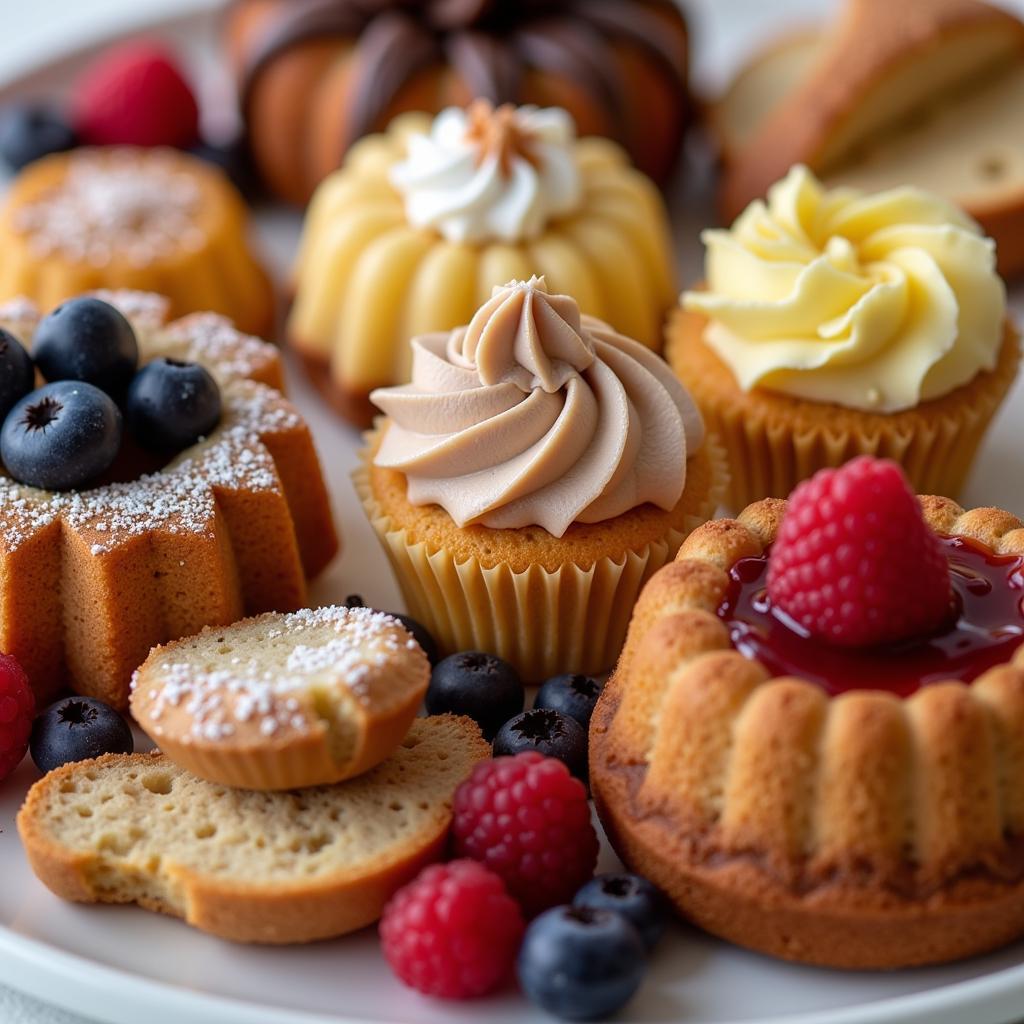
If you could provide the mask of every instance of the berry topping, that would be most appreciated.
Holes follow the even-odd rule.
[[[76,490],[108,470],[118,453],[122,434],[121,414],[113,400],[101,390],[87,383],[75,381],[59,381],[32,392],[15,405],[6,418],[0,431],[0,460],[10,475],[20,483],[52,491]]]
[[[113,306],[97,298],[79,297],[63,303],[41,321],[35,333],[33,355],[38,368],[47,381],[77,380],[88,382],[117,398],[121,397],[132,378],[138,362],[138,346],[134,331],[126,318]]]
[[[510,978],[524,928],[521,912],[498,876],[473,860],[459,860],[426,868],[412,883],[399,890],[385,908],[380,925],[383,953],[398,977],[407,985],[427,995],[450,999],[465,999],[486,995]]]
[[[454,803],[454,835],[456,854],[480,861],[499,874],[529,916],[556,904],[568,902],[584,882],[592,877],[598,854],[598,841],[591,820],[585,787],[560,761],[532,751],[479,764],[457,791]]]
[[[800,630],[836,645],[861,647],[911,639],[932,632],[950,620],[954,612],[949,567],[940,540],[924,521],[920,506],[900,468],[893,462],[863,456],[838,469],[824,469],[793,491],[769,559],[768,593],[776,613],[784,613]]]
[[[638,932],[624,916],[608,911],[560,906],[546,912],[529,925],[517,961],[517,972],[521,987],[528,998],[547,1012],[564,1020],[591,1021],[608,1017],[626,1004],[640,987],[647,965],[644,945]]]
[[[610,911],[624,915],[637,930],[648,950],[654,948],[664,931],[667,918],[667,908],[665,900],[659,889],[646,879],[629,873],[601,875],[593,879],[580,889],[573,901],[573,907],[599,911]]]
[[[0,424],[14,405],[34,389],[35,369],[31,358],[25,349],[15,337],[6,330],[0,329]]]
[[[432,667],[439,661],[439,654],[436,642],[430,632],[420,622],[405,614],[393,612],[384,612],[400,621],[405,628],[411,633],[426,655]],[[359,594],[353,594],[346,597],[346,607],[366,607],[365,602]]]
[[[194,95],[172,56],[159,45],[144,40],[128,42],[106,51],[85,71],[74,90],[73,123],[81,139],[88,144],[189,147],[198,140],[198,108]]]
[[[10,775],[21,761],[29,744],[29,738],[35,707],[35,700],[28,678],[18,661],[12,656],[0,653],[0,781]]]
[[[142,367],[132,381],[128,391],[125,409],[128,429],[142,447],[152,451],[171,454],[184,450],[210,434],[221,419],[220,389],[211,374],[202,365],[165,358],[158,358]]]
[[[522,682],[512,665],[493,655],[479,652],[464,652],[447,657],[439,662],[433,670],[426,698],[426,711],[431,715],[451,713],[469,716],[479,724],[486,739],[491,740],[507,720],[522,711],[525,701],[525,694]]]
[[[194,156],[220,169],[240,192],[246,195],[255,190],[255,173],[252,166],[249,147],[243,138],[239,138],[223,145],[216,145],[205,142],[198,143],[189,148],[189,152]]]
[[[550,678],[539,688],[534,704],[534,708],[547,708],[557,711],[574,719],[587,729],[603,685],[591,677],[578,674],[566,674]]]
[[[583,781],[587,780],[587,732],[577,721],[558,711],[545,708],[535,708],[517,715],[504,724],[495,737],[493,744],[493,755],[499,757],[534,750],[545,756],[556,758],[566,764],[572,774]]]
[[[77,144],[77,138],[71,127],[53,111],[46,107],[26,104],[16,104],[5,108],[0,114],[0,157],[12,171],[18,171],[30,163],[50,154],[69,150]]]
[[[112,707],[96,699],[75,696],[62,699],[50,705],[37,717],[31,728],[30,750],[33,761],[42,773],[49,772],[64,764],[94,758],[106,753],[132,753],[134,746],[132,733],[125,719]]]

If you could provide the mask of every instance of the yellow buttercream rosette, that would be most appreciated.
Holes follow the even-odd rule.
[[[897,412],[949,393],[996,365],[1006,308],[1005,287],[995,271],[995,245],[968,216],[941,197],[909,186],[869,195],[847,187],[826,191],[806,167],[797,166],[768,192],[767,202],[754,201],[729,230],[705,231],[707,290],[684,294],[684,308],[710,318],[703,339],[731,369],[741,389],[766,388],[799,398],[877,412]]]

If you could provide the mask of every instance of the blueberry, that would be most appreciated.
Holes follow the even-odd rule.
[[[426,708],[429,715],[452,713],[469,716],[479,724],[485,737],[491,741],[503,723],[523,709],[525,701],[524,687],[515,669],[505,661],[493,655],[480,652],[464,652],[447,657],[439,662],[433,670],[426,697]]]
[[[75,147],[78,141],[73,129],[58,115],[47,107],[28,104],[17,104],[5,108],[0,114],[0,158],[14,171],[18,171],[33,161],[53,153],[65,151]]]
[[[0,459],[10,475],[22,484],[54,491],[62,491],[80,488],[102,474],[114,461],[120,448],[122,432],[122,417],[115,403],[107,394],[90,384],[76,381],[61,381],[44,386],[21,399],[8,414],[0,431]]]
[[[585,782],[588,776],[587,763],[587,732],[577,721],[558,711],[545,708],[535,709],[524,712],[505,722],[494,738],[493,753],[495,757],[512,755],[531,750],[563,761],[573,775]]]
[[[221,399],[219,387],[209,372],[199,364],[159,358],[142,367],[131,382],[126,401],[127,428],[142,447],[152,451],[173,454],[191,446],[214,429],[221,418]]]
[[[667,918],[667,905],[662,893],[653,883],[639,876],[623,872],[595,877],[580,889],[573,901],[573,907],[616,912],[626,917],[638,931],[648,950],[654,948],[664,931]]]
[[[75,696],[62,699],[50,705],[34,719],[30,737],[30,751],[32,759],[41,772],[49,772],[67,763],[93,758],[105,753],[132,753],[134,745],[132,733],[125,719],[112,707],[96,699]]]
[[[134,374],[138,360],[138,348],[135,334],[128,320],[110,304],[91,297],[79,297],[63,303],[40,322],[34,340],[33,354],[37,366],[47,381],[68,380],[82,380],[95,385],[119,400]]]
[[[429,630],[419,622],[411,617],[402,613],[392,612],[384,612],[400,621],[405,628],[409,631],[427,656],[429,662],[432,667],[438,663],[439,655],[437,644]],[[348,595],[345,602],[347,607],[366,607],[365,602],[359,594]]]
[[[31,358],[25,349],[15,337],[5,330],[0,329],[0,424],[18,401],[34,389],[35,369]]]
[[[591,677],[578,674],[567,674],[553,677],[544,682],[538,691],[534,704],[534,708],[547,708],[558,711],[574,719],[587,729],[602,688],[601,684]]]
[[[646,969],[645,945],[635,927],[623,916],[612,912],[562,906],[545,911],[528,926],[517,960],[517,973],[522,990],[531,1001],[553,1015],[565,1020],[590,1021],[602,1019],[614,1013],[631,999],[639,987]]]
[[[216,167],[223,172],[237,189],[245,196],[254,190],[254,173],[249,149],[244,139],[240,137],[227,143],[218,145],[206,142],[200,142],[188,148],[188,152],[199,159]]]

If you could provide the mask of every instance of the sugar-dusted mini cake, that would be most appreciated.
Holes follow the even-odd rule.
[[[45,311],[82,292],[103,288],[158,292],[168,297],[171,317],[207,310],[229,317],[241,330],[265,337],[273,327],[273,286],[250,245],[248,217],[244,201],[220,170],[177,149],[98,148],[76,149],[31,163],[15,180],[0,212],[0,302],[26,296]]]
[[[494,287],[512,279],[545,274],[553,290],[573,295],[583,310],[653,349],[660,350],[664,315],[675,302],[671,248],[666,210],[658,192],[613,143],[595,138],[576,140],[573,120],[561,109],[494,107],[480,100],[467,110],[449,108],[432,121],[424,115],[407,115],[393,122],[386,134],[373,136],[353,147],[342,169],[323,182],[310,206],[294,276],[295,302],[286,328],[289,339],[343,413],[356,423],[369,426],[374,412],[368,398],[372,388],[407,382],[410,368],[409,339],[418,334],[452,329],[468,322]]]
[[[653,577],[636,606],[622,658],[595,711],[591,732],[591,785],[609,837],[627,862],[661,886],[687,918],[730,941],[790,960],[848,968],[893,968],[952,960],[992,949],[1024,931],[1024,523],[993,507],[966,511],[946,498],[915,498],[893,463],[861,457],[840,470],[824,470],[785,501],[770,498],[750,506],[735,520],[714,520],[689,536],[675,561]]]
[[[823,187],[805,167],[796,167],[761,200],[754,201],[729,230],[706,231],[706,285],[683,295],[683,308],[671,322],[666,356],[728,450],[732,477],[730,500],[734,510],[765,496],[785,497],[802,478],[863,453],[893,458],[903,466],[917,492],[958,495],[991,420],[1015,378],[1020,363],[1020,340],[1007,313],[1005,287],[995,271],[995,246],[969,217],[941,197],[908,186],[872,194]]]
[[[547,0],[543,3],[496,0],[418,0],[396,4],[360,0],[237,0],[227,10],[225,38],[227,55],[238,76],[241,107],[258,167],[273,190],[288,201],[305,204],[317,184],[340,165],[347,151],[361,137],[384,128],[400,112],[436,111],[481,97],[492,102],[565,106],[588,134],[608,136],[626,148],[635,164],[658,181],[665,181],[675,163],[692,106],[688,90],[688,32],[681,9],[671,0]]]
[[[465,327],[414,339],[412,383],[375,392],[372,398],[387,415],[368,439],[364,467],[354,477],[366,511],[393,565],[411,614],[430,629],[446,653],[473,648],[493,652],[513,663],[526,679],[539,680],[561,672],[597,673],[610,668],[619,651],[632,605],[645,580],[674,554],[684,536],[713,514],[726,481],[721,456],[688,395],[659,356],[598,320],[583,315],[572,296],[550,294],[542,278],[500,286]]]
[[[41,700],[64,685],[125,708],[131,674],[154,645],[195,633],[206,624],[228,624],[248,612],[294,609],[306,604],[307,580],[326,565],[338,547],[320,466],[307,425],[277,389],[282,382],[280,358],[274,347],[237,331],[226,318],[213,314],[195,314],[166,324],[167,301],[157,295],[110,291],[100,295],[124,313],[134,328],[141,364],[161,357],[204,365],[220,387],[220,420],[210,434],[168,460],[126,446],[106,477],[79,490],[45,490],[19,483],[0,469],[0,648],[20,660]],[[30,347],[41,317],[32,304],[22,300],[0,306],[0,324]]]
[[[133,676],[131,706],[134,718],[173,762],[204,779],[246,789],[280,790],[335,783],[367,771],[391,755],[405,737],[421,705],[431,675],[426,655],[397,618],[365,608],[326,607],[283,614],[269,613],[222,627],[208,627],[202,633],[155,648]]]

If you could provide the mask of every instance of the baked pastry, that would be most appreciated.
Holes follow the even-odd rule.
[[[133,676],[130,706],[135,720],[173,762],[208,781],[248,789],[279,790],[334,783],[363,773],[391,755],[404,738],[420,708],[431,675],[425,653],[396,618],[365,608],[327,607],[284,614],[267,613],[155,648]]]
[[[389,897],[428,863],[442,857],[451,823],[453,791],[490,752],[470,719],[440,716],[418,720],[390,759],[360,777],[338,785],[278,794],[233,790],[194,778],[161,754],[109,755],[55,769],[32,787],[18,816],[18,828],[33,872],[59,897],[77,902],[130,903],[181,918],[197,928],[233,941],[277,944],[307,942],[352,932],[376,921]]]
[[[394,567],[410,613],[430,630],[444,653],[480,648],[510,661],[526,680],[539,680],[561,672],[597,673],[610,668],[619,652],[631,608],[646,578],[671,557],[686,534],[713,514],[726,481],[721,456],[691,400],[659,357],[594,318],[582,316],[573,297],[549,294],[542,278],[499,287],[466,327],[414,339],[412,384],[373,392],[373,400],[388,415],[368,438],[363,467],[353,478],[368,515]]]
[[[1020,357],[1019,337],[1006,314],[1005,288],[995,271],[994,245],[972,220],[939,196],[906,187],[875,194],[823,187],[805,167],[797,167],[769,191],[767,202],[754,201],[730,229],[705,232],[707,285],[683,295],[683,309],[670,324],[666,356],[729,453],[732,484],[730,503],[734,510],[765,496],[783,497],[820,467],[838,465],[862,452],[891,458],[901,463],[918,492],[958,495],[988,426],[1017,373]]]
[[[663,182],[675,163],[691,108],[687,90],[688,36],[682,13],[671,0],[614,0],[609,4],[581,0],[512,4],[491,0],[364,3],[359,0],[237,0],[226,15],[226,49],[239,81],[240,101],[257,164],[274,192],[290,201],[304,205],[321,179],[340,166],[348,148],[362,136],[384,129],[393,117],[407,111],[431,112],[484,97],[496,105],[507,103],[565,106],[586,133],[608,136],[624,146],[643,171]]]
[[[636,606],[623,655],[597,707],[591,729],[591,786],[609,837],[629,865],[662,886],[685,917],[727,940],[785,959],[845,968],[893,968],[951,960],[992,949],[1024,932],[1024,862],[1021,857],[1024,822],[1024,611],[1024,523],[997,508],[965,511],[946,498],[921,498],[927,533],[946,565],[945,620],[928,634],[879,645],[844,646],[793,626],[773,605],[773,566],[787,502],[773,498],[751,505],[737,519],[710,522],[687,538],[675,562],[654,576]],[[848,481],[795,512],[792,532],[815,550],[837,532],[829,562],[800,569],[812,577],[847,564],[854,570],[831,592],[810,588],[803,597],[872,629],[891,610],[898,619],[915,604],[884,588],[892,574],[873,575],[881,558],[898,562],[898,584],[927,599],[914,575],[934,573],[934,562],[901,550],[905,535],[870,491],[857,500],[868,509],[847,519],[843,502],[857,491]],[[851,530],[862,534],[847,556],[839,550]],[[868,575],[856,573],[862,555],[870,563]],[[841,605],[848,588],[856,596],[847,610]]]
[[[142,363],[162,356],[204,364],[221,386],[221,422],[211,435],[165,464],[136,460],[133,451],[113,467],[110,481],[85,490],[57,493],[23,486],[0,471],[0,647],[17,658],[25,669],[41,702],[65,685],[124,709],[131,674],[156,644],[198,632],[205,624],[230,624],[247,612],[295,609],[306,604],[307,582],[333,558],[338,543],[310,429],[279,392],[282,365],[276,348],[236,331],[227,319],[213,314],[194,314],[165,325],[167,300],[150,294],[106,292],[99,295],[118,307],[134,325]],[[29,347],[40,313],[26,299],[0,306],[0,323]]]
[[[468,110],[448,109],[431,122],[423,115],[410,115],[393,122],[386,134],[368,138],[351,151],[344,168],[323,183],[309,209],[294,277],[295,301],[287,326],[288,338],[345,415],[358,424],[368,426],[374,413],[367,396],[374,387],[406,382],[410,373],[410,336],[465,325],[495,285],[536,273],[546,275],[554,289],[574,295],[583,309],[654,349],[660,349],[664,314],[675,303],[671,247],[665,206],[650,181],[630,167],[622,151],[602,139],[576,140],[572,122],[563,111],[491,106],[481,101]]]
[[[722,216],[729,221],[796,163],[805,163],[830,186],[849,185],[873,191],[911,183],[945,196],[970,213],[997,242],[1000,271],[1008,276],[1024,268],[1024,188],[1021,184],[1022,152],[1015,142],[1024,125],[1024,24],[1010,12],[977,0],[906,0],[898,5],[882,0],[847,0],[835,22],[816,34],[795,33],[759,54],[743,68],[713,110],[711,120],[721,143],[725,165],[719,193]]]
[[[273,287],[248,241],[247,210],[241,197],[218,168],[178,150],[115,148],[73,150],[36,161],[16,178],[0,213],[0,302],[26,296],[45,310],[83,292],[103,288],[158,292],[167,296],[172,318],[196,311],[211,311],[230,317],[242,331],[266,337],[274,326]]]

